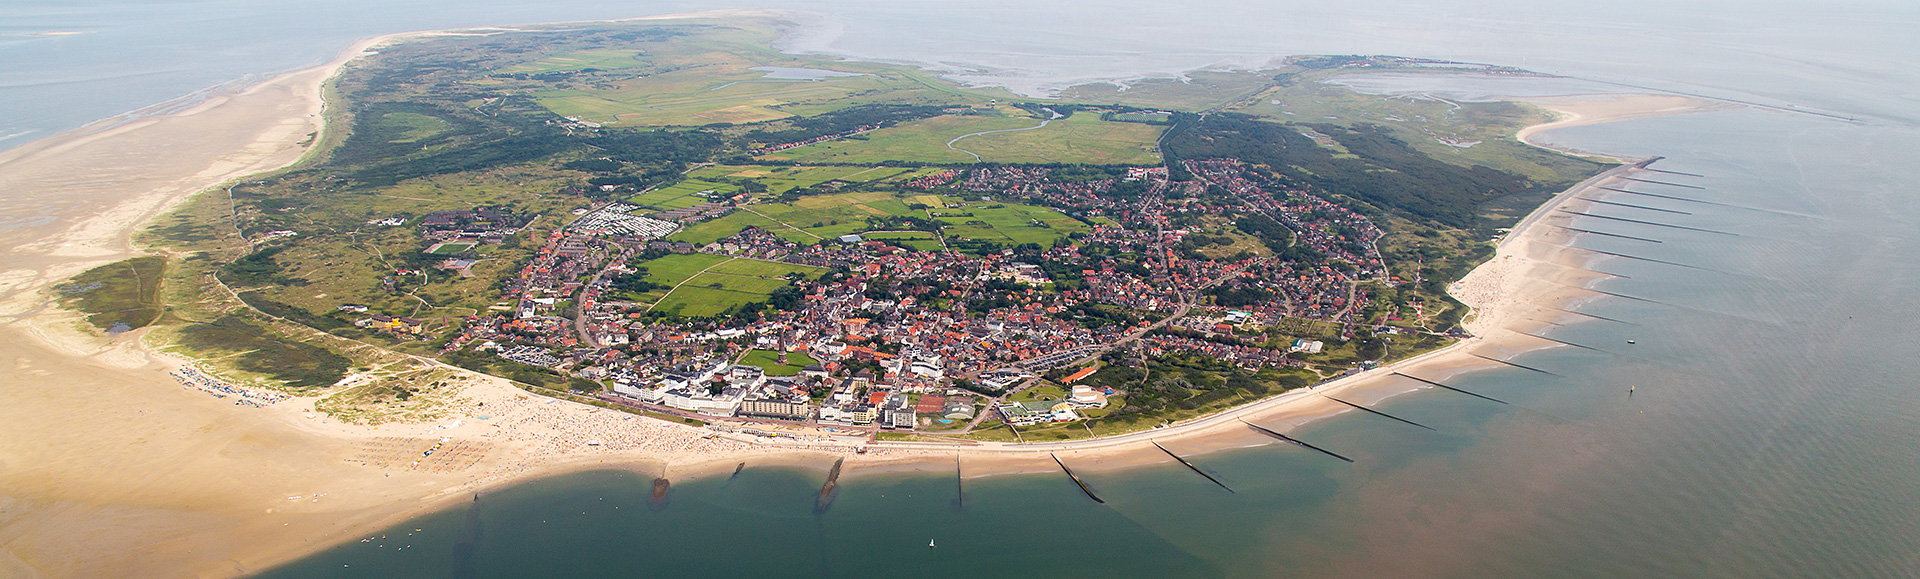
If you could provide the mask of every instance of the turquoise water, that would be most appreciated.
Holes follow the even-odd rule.
[[[1664,178],[1706,190],[1635,184],[1633,190],[1688,197],[1705,203],[1637,197],[1616,200],[1691,212],[1653,216],[1620,207],[1592,211],[1738,235],[1593,220],[1587,228],[1662,240],[1662,244],[1588,236],[1575,245],[1676,263],[1600,257],[1591,267],[1623,275],[1595,287],[1641,299],[1597,298],[1575,309],[1625,322],[1589,321],[1551,328],[1545,335],[1594,347],[1542,350],[1519,359],[1559,377],[1510,368],[1476,372],[1448,383],[1513,403],[1503,406],[1441,390],[1390,399],[1380,409],[1439,429],[1432,432],[1353,413],[1300,430],[1297,436],[1355,459],[1352,465],[1281,444],[1192,457],[1238,492],[1228,493],[1175,464],[1084,477],[1107,503],[1091,503],[1064,477],[1052,474],[969,479],[961,508],[952,476],[926,474],[849,479],[825,514],[812,513],[823,471],[747,467],[738,478],[677,481],[663,510],[648,505],[649,480],[622,473],[590,473],[524,484],[389,530],[386,542],[352,543],[262,574],[267,577],[1008,576],[1219,577],[1920,577],[1920,300],[1920,72],[1907,61],[1920,51],[1920,7],[1894,1],[1821,8],[1745,3],[1632,2],[1606,10],[1498,2],[1458,8],[1382,2],[1321,6],[1127,4],[1108,9],[956,3],[918,10],[886,3],[839,2],[809,7],[835,19],[795,46],[928,62],[950,60],[979,67],[972,77],[1034,87],[1076,78],[1164,72],[1291,53],[1385,53],[1469,59],[1836,113],[1858,121],[1747,109],[1571,129],[1550,135],[1560,145],[1633,156],[1666,155],[1657,167],[1705,176]],[[585,2],[538,8],[507,3],[332,5],[102,2],[9,4],[0,45],[0,125],[0,147],[239,77],[317,63],[357,36],[407,29],[630,15],[692,7],[691,3],[614,7]],[[94,31],[74,37],[25,36],[57,28]],[[303,26],[288,25],[290,13],[319,12]]]

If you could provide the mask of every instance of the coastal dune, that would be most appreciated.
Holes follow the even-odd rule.
[[[10,317],[0,329],[0,577],[231,576],[254,572],[470,497],[472,493],[537,477],[587,469],[622,468],[677,479],[731,471],[738,463],[824,467],[849,452],[846,447],[788,448],[717,436],[708,431],[529,395],[497,379],[473,377],[458,422],[372,427],[339,423],[311,411],[311,399],[252,409],[182,387],[166,374],[184,363],[143,349],[139,332],[109,338],[86,335],[68,315],[45,307],[47,287],[86,268],[140,253],[128,242],[132,231],[190,195],[298,161],[321,128],[321,86],[339,68],[391,36],[359,43],[329,65],[283,76],[237,92],[217,94],[178,114],[110,121],[0,154],[0,284],[0,302]],[[1566,233],[1549,227],[1527,227],[1505,238],[1496,257],[1457,284],[1452,293],[1477,309],[1467,324],[1476,339],[1309,391],[1300,391],[1162,431],[1058,445],[943,446],[886,443],[848,460],[848,476],[960,467],[967,477],[1059,470],[1046,454],[1053,451],[1078,471],[1096,472],[1171,461],[1146,442],[1154,439],[1186,455],[1276,442],[1241,426],[1240,419],[1279,429],[1354,410],[1318,395],[1325,392],[1362,405],[1430,386],[1392,375],[1396,371],[1441,381],[1462,373],[1498,367],[1467,352],[1501,358],[1550,345],[1524,335],[1566,315],[1552,308],[1592,297],[1578,289],[1599,274],[1582,269],[1591,256],[1562,249]],[[1710,110],[1712,104],[1659,96],[1539,103],[1567,117],[1522,133],[1527,139],[1548,128]],[[373,445],[387,439],[484,442],[471,467],[443,471],[377,467],[352,460]]]

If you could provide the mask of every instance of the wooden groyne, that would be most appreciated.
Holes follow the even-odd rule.
[[[1573,227],[1548,224],[1562,229],[1576,232],[1631,240],[1660,244],[1665,242],[1660,240],[1635,236],[1598,231]]]
[[[834,462],[822,487],[816,499],[816,504],[814,510],[815,515],[824,514],[830,507],[837,494],[837,480],[841,473],[845,458],[839,458]]]
[[[1587,197],[1580,197],[1579,200],[1585,201],[1598,204],[1623,207],[1659,212],[1683,215],[1694,215],[1690,212],[1668,209],[1610,201]]]
[[[1596,214],[1563,209],[1558,210],[1562,212],[1573,215],[1629,223],[1708,233],[1731,236],[1740,236],[1740,234],[1709,229],[1678,225],[1642,220]]]
[[[1703,178],[1706,176],[1698,174],[1650,168],[1652,167],[1642,166],[1641,168],[1648,171],[1667,174],[1694,177],[1699,178]]]
[[[1629,325],[1637,326],[1641,324],[1617,319],[1563,308],[1555,308],[1556,310],[1571,314],[1573,314],[1595,319]]]
[[[1246,425],[1255,430],[1279,439],[1326,455],[1349,463],[1354,463],[1353,459],[1341,455],[1333,452],[1310,444],[1292,437],[1246,421],[1240,420]]]
[[[1682,263],[1608,251],[1600,250],[1568,245],[1562,247],[1622,258],[1649,262],[1701,270],[1720,272],[1718,270]]]
[[[1421,378],[1395,371],[1392,374],[1424,383],[1437,387],[1453,391],[1505,405],[1510,404],[1504,401],[1453,387],[1434,381]]]
[[[1468,354],[1486,360],[1518,368],[1531,371],[1558,377],[1562,375],[1553,372],[1504,360],[1473,353]]]
[[[1364,406],[1322,394],[1322,396],[1328,399],[1364,412],[1383,417],[1417,427],[1437,432],[1437,430],[1422,424],[1392,415]]]
[[[1053,453],[1048,453],[1063,470],[1068,477],[1091,499],[1097,503],[1104,504],[1104,500],[1095,495],[1083,481]]]
[[[1582,291],[1626,299],[1666,305],[1671,305],[1656,300],[1587,287],[1569,284],[1556,284],[1565,287]]]
[[[1700,190],[1705,190],[1706,188],[1700,186],[1676,183],[1643,179],[1622,176],[1621,179],[1629,181],[1652,184],[1685,188]]]
[[[1595,186],[1599,189],[1621,193],[1650,197],[1689,202],[1730,207],[1738,207],[1733,205],[1711,201],[1676,196],[1643,192],[1604,186]]]
[[[1231,493],[1235,491],[1216,478],[1202,470],[1193,464],[1154,441],[1149,441],[1155,446],[1180,463],[1210,481]]]
[[[649,501],[649,505],[652,510],[661,511],[667,507],[671,483],[668,478],[661,477],[653,479]]]
[[[1531,333],[1516,330],[1515,333],[1572,347],[1584,349],[1597,352],[1610,353],[1604,350],[1594,347]]]
[[[958,455],[955,456],[956,468],[956,496],[953,502],[953,507],[957,510],[964,510],[965,502],[964,473]]]

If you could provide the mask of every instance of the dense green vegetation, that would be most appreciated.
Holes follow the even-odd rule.
[[[122,331],[144,327],[157,322],[164,311],[164,305],[160,302],[159,291],[167,259],[159,256],[146,256],[105,265],[81,273],[54,289],[62,306],[85,314],[88,323],[100,329]]]
[[[269,376],[293,389],[329,386],[344,378],[352,361],[326,348],[304,342],[281,339],[266,328],[236,316],[225,316],[208,323],[194,323],[180,329],[180,344],[198,354],[230,357],[231,362],[239,370]]]
[[[1214,157],[1230,157],[1267,166],[1282,180],[1454,227],[1471,228],[1485,225],[1476,208],[1498,197],[1550,190],[1561,183],[1536,184],[1526,177],[1483,166],[1464,168],[1439,161],[1414,149],[1379,126],[1367,125],[1352,128],[1323,124],[1305,126],[1338,141],[1350,154],[1339,155],[1302,133],[1302,127],[1235,113],[1221,113],[1204,116],[1183,115],[1170,130],[1162,145],[1170,158],[1192,159]]]

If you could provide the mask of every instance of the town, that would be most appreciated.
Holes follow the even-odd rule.
[[[598,201],[538,240],[539,252],[502,285],[499,311],[469,317],[439,348],[442,356],[488,355],[566,377],[579,389],[608,403],[702,419],[817,426],[870,435],[881,431],[965,433],[989,420],[1011,427],[1078,420],[1127,410],[1125,388],[1076,384],[1109,364],[1134,364],[1171,355],[1199,355],[1246,370],[1304,366],[1300,357],[1321,352],[1323,341],[1276,335],[1269,330],[1306,321],[1326,324],[1345,338],[1400,332],[1359,315],[1370,284],[1395,285],[1376,246],[1382,231],[1366,217],[1312,193],[1283,185],[1235,159],[1184,160],[1195,180],[1172,182],[1165,167],[1137,167],[1096,180],[1056,178],[1048,167],[994,166],[916,173],[892,185],[901,196],[927,191],[944,206],[917,205],[915,215],[876,217],[870,230],[800,244],[774,226],[750,226],[706,244],[665,239],[681,229],[742,211],[762,216],[750,194],[714,195],[692,208],[656,209],[630,202]],[[940,217],[973,216],[963,199],[1046,208],[1087,225],[1050,243],[984,244],[948,235]],[[471,263],[454,254],[478,244],[498,244],[533,218],[482,208],[428,215],[418,223],[431,254],[449,256],[439,267],[457,270]],[[412,319],[371,313],[359,325],[430,340]],[[1207,255],[1205,248],[1235,239],[1249,241],[1232,254]]]

